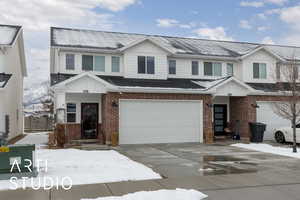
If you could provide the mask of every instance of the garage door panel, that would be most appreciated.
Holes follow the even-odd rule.
[[[198,142],[202,141],[202,112],[202,101],[180,101],[158,100],[120,100],[120,143],[123,144],[152,143],[164,143],[187,142]]]
[[[275,129],[278,128],[282,127],[286,127],[290,126],[290,121],[283,118],[274,113],[271,102],[258,102],[259,109],[258,107],[257,112],[257,122],[261,122],[267,124],[267,127],[265,133],[264,139],[267,140],[274,140],[274,136],[273,134]]]

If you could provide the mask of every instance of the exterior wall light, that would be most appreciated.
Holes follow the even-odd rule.
[[[118,107],[118,103],[116,101],[112,101],[112,107],[118,108],[116,107]]]

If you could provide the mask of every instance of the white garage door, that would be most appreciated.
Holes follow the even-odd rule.
[[[274,136],[273,135],[274,129],[281,127],[283,127],[290,126],[290,122],[288,120],[284,119],[279,116],[275,114],[272,108],[272,103],[268,102],[257,102],[259,108],[257,108],[257,122],[261,122],[267,124],[267,127],[264,138],[266,140],[274,140]]]
[[[120,108],[119,135],[120,144],[136,144],[159,143],[171,143],[194,142],[203,142],[203,130],[202,126],[203,120],[203,112],[202,101],[181,101],[159,100],[120,100]]]

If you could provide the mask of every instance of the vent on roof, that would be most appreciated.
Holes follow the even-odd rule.
[[[121,48],[125,46],[124,45],[120,43],[116,43],[117,48]]]

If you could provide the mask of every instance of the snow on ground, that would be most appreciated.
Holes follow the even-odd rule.
[[[280,147],[275,147],[268,144],[259,143],[261,144],[254,143],[246,144],[239,143],[237,144],[232,144],[231,146],[243,148],[253,150],[262,152],[275,154],[285,156],[297,158],[300,158],[300,152],[296,153],[294,153],[292,152],[292,148]]]
[[[41,149],[36,151],[36,158],[43,161],[48,160],[48,166],[47,171],[45,171],[46,166],[45,162],[41,162],[41,166],[44,170],[39,173],[38,177],[25,181],[26,186],[31,187],[31,181],[36,185],[40,180],[43,184],[44,177],[50,178],[56,181],[57,178],[61,184],[64,177],[69,177],[72,181],[72,185],[115,182],[123,181],[136,180],[158,179],[162,177],[153,171],[153,170],[141,164],[131,160],[125,156],[113,150],[105,151],[86,151],[74,149],[63,149],[57,150]],[[15,189],[13,184],[12,184],[8,180],[4,181],[0,181],[0,190]],[[17,180],[18,188],[22,187],[22,180]],[[69,183],[69,179],[65,179],[65,184]],[[49,185],[49,181],[48,183],[45,185]]]
[[[144,191],[133,193],[128,194],[123,196],[115,197],[103,197],[95,199],[93,200],[199,200],[203,199],[207,197],[207,195],[195,190],[177,189],[175,190],[168,190],[148,191]],[[92,200],[90,199],[80,199],[83,200]]]
[[[25,137],[15,143],[18,144],[36,144],[36,147],[39,148],[43,146],[47,146],[48,142],[48,132],[39,132],[37,133],[29,133],[25,134]]]

